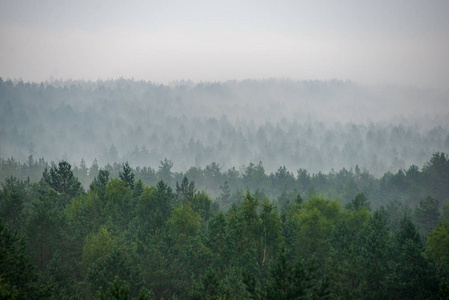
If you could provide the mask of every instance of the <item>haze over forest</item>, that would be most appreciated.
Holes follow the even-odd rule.
[[[380,1],[348,0],[210,1],[0,0],[0,299],[449,299],[449,0],[402,0]]]
[[[156,168],[166,157],[174,162],[174,170],[183,172],[193,166],[204,167],[215,161],[224,170],[234,167],[239,169],[250,163],[263,163],[267,171],[271,172],[284,165],[291,171],[303,168],[314,173],[358,166],[377,175],[414,165],[422,166],[434,152],[449,152],[449,110],[447,95],[436,90],[413,89],[393,86],[371,87],[344,81],[297,81],[276,79],[194,83],[190,81],[177,82],[170,85],[160,85],[149,82],[120,79],[105,81],[56,81],[41,83],[0,81],[1,134],[0,155],[26,161],[29,155],[55,161],[64,159],[78,165],[83,158],[90,165],[95,159],[102,165],[128,161],[133,166],[149,166]]]
[[[378,175],[414,164],[420,166],[436,151],[448,152],[449,20],[449,5],[444,1],[400,1],[371,3],[355,1],[287,1],[254,3],[247,1],[225,3],[218,1],[198,2],[132,1],[127,3],[100,1],[53,2],[1,1],[0,6],[0,40],[1,112],[0,155],[25,161],[30,154],[54,161],[65,159],[77,165],[83,159],[89,164],[96,159],[101,164],[129,161],[133,166],[144,165],[156,167],[164,157],[173,160],[175,170],[184,171],[192,166],[205,166],[215,161],[224,169],[262,162],[269,172],[284,164],[289,169],[306,168],[312,172],[360,166]]]

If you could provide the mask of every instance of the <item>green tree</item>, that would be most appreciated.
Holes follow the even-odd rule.
[[[356,196],[353,200],[346,205],[346,209],[357,210],[358,210],[363,207],[369,209],[370,204],[369,203],[369,202],[363,192],[356,195]]]
[[[20,229],[23,224],[24,214],[24,204],[29,184],[19,180],[14,177],[10,177],[5,180],[5,183],[1,183],[2,189],[0,192],[0,218],[3,218],[4,222],[7,223],[9,228],[16,231]]]
[[[185,204],[174,208],[171,214],[169,221],[171,231],[178,239],[183,240],[190,236],[195,236],[200,228],[200,224],[201,216],[193,210],[190,203]]]
[[[209,267],[205,273],[196,284],[190,294],[190,299],[220,299],[220,296],[224,296],[222,290],[217,274],[213,268]]]
[[[110,217],[120,226],[124,228],[128,225],[130,221],[134,216],[136,211],[135,208],[137,205],[137,201],[133,197],[132,191],[129,186],[127,186],[125,182],[117,179],[113,179],[108,182],[105,193],[105,210]]]
[[[97,193],[101,200],[104,200],[104,197],[107,185],[109,181],[109,178],[110,172],[106,170],[100,170],[90,185],[90,190],[96,193]]]
[[[192,199],[192,206],[193,210],[200,214],[201,218],[206,222],[208,221],[211,216],[214,212],[213,202],[207,194],[203,191],[202,192],[196,193],[194,197]]]
[[[362,236],[369,221],[369,213],[366,207],[359,205],[357,209],[348,209],[343,212],[341,216],[336,222],[329,237],[330,242],[330,246],[329,264],[333,274],[334,280],[334,292],[337,297],[348,299],[356,299],[362,297],[362,289],[366,282],[364,276],[360,276],[364,273],[363,264],[363,258],[362,254],[365,246]]]
[[[282,232],[281,221],[278,214],[276,206],[272,204],[266,199],[261,206],[261,211],[259,215],[261,223],[261,228],[262,242],[261,247],[263,252],[261,256],[261,265],[263,266],[270,261],[271,257],[275,257],[279,246],[282,242]]]
[[[221,208],[225,210],[229,208],[231,204],[231,190],[227,180],[226,180],[223,185],[224,186],[220,186],[220,190],[221,190],[220,194],[217,198],[216,200],[220,205]]]
[[[110,283],[108,289],[104,293],[101,288],[97,293],[97,299],[100,300],[127,300],[130,298],[129,287],[126,283],[121,280],[120,280],[118,276],[116,276],[113,282]]]
[[[91,265],[92,265],[100,258],[104,258],[117,244],[117,239],[106,227],[101,226],[97,233],[92,233],[86,237],[83,248],[82,257],[82,263],[86,271]]]
[[[424,200],[420,201],[419,205],[415,209],[415,216],[416,220],[420,227],[420,234],[426,235],[438,224],[440,215],[439,210],[439,200],[429,197]]]
[[[50,296],[52,291],[50,286],[40,283],[39,276],[34,267],[30,262],[26,249],[26,245],[24,241],[19,238],[15,232],[11,232],[0,218],[0,298],[5,299],[42,299]]]
[[[173,179],[173,175],[171,171],[172,166],[173,168],[173,163],[172,161],[165,158],[164,160],[160,162],[161,164],[159,167],[159,169],[157,175],[159,180],[165,182],[167,185],[172,187]]]
[[[135,177],[134,173],[132,169],[129,165],[127,161],[123,166],[123,171],[121,172],[119,172],[119,176],[120,180],[124,182],[126,186],[130,188],[132,191],[134,188],[134,177]]]
[[[65,161],[58,162],[58,166],[54,165],[51,168],[49,174],[46,168],[43,174],[44,180],[55,190],[59,193],[62,193],[70,197],[76,196],[81,194],[84,192],[81,184],[76,177],[75,178],[71,169],[71,165]]]
[[[261,224],[259,216],[257,210],[259,206],[259,200],[255,197],[247,190],[247,192],[240,207],[240,211],[239,216],[241,226],[241,241],[243,248],[243,252],[253,247],[259,248],[260,244],[261,228]]]
[[[244,277],[244,283],[251,298],[256,299],[325,299],[329,297],[329,293],[327,280],[317,280],[317,270],[313,263],[306,267],[299,260],[296,264],[292,264],[289,260],[285,249],[281,249],[277,258],[270,266],[270,276],[267,281],[262,283],[259,289],[256,279],[251,274]]]
[[[156,187],[144,187],[142,194],[139,198],[137,206],[137,216],[140,223],[140,235],[142,239],[149,234],[153,234],[156,230],[161,229],[166,226],[166,223],[171,214],[173,194],[171,188],[162,181],[160,181]]]
[[[133,197],[134,199],[138,199],[141,195],[143,193],[144,185],[142,180],[140,179],[138,179],[135,184],[133,192]]]
[[[391,242],[391,234],[388,229],[385,217],[380,211],[376,210],[371,216],[367,225],[361,233],[362,245],[361,253],[362,258],[361,267],[362,272],[366,285],[362,287],[362,295],[367,298],[372,299],[382,299],[386,297],[386,280],[391,262],[390,254]]]
[[[423,252],[423,248],[420,236],[415,226],[409,217],[404,216],[401,221],[399,232],[395,235],[392,253],[392,262],[390,266],[391,269],[387,278],[387,293],[397,298],[414,299],[426,299],[434,295],[438,292],[439,282],[436,274],[436,270],[431,261],[424,256]]]
[[[309,200],[303,203],[300,207],[301,207],[293,217],[295,218],[298,228],[298,235],[296,241],[296,251],[300,258],[305,258],[315,254],[319,262],[324,262],[329,249],[329,240],[332,230],[341,215],[341,204],[337,201],[327,199],[321,196],[312,196]]]
[[[427,239],[426,250],[425,249],[426,254],[433,258],[437,262],[439,266],[444,267],[446,270],[449,266],[449,224],[445,221],[441,221],[439,225],[432,230],[429,235]]]
[[[60,245],[59,241],[61,241],[61,233],[59,229],[62,225],[64,221],[64,217],[59,207],[55,205],[55,199],[58,198],[55,191],[50,189],[40,194],[40,198],[33,201],[32,206],[26,221],[25,230],[30,248],[34,250],[30,252],[32,260],[36,265],[40,271],[44,270],[56,250]]]
[[[208,221],[207,230],[207,239],[206,244],[212,253],[215,257],[214,261],[219,269],[225,268],[226,264],[227,255],[226,251],[227,235],[227,221],[224,212],[220,211]]]
[[[176,184],[176,190],[177,196],[176,203],[182,205],[186,203],[191,203],[196,193],[195,186],[194,182],[193,181],[189,183],[189,181],[186,176],[184,176],[180,186],[178,182]]]

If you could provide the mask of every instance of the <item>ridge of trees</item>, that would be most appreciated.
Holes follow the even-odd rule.
[[[272,178],[264,174],[262,164],[251,166],[250,170],[236,177],[249,187],[237,193],[231,192],[235,182],[211,177],[223,192],[214,200],[184,173],[176,177],[168,171],[173,164],[167,160],[162,162],[158,172],[170,179],[170,184],[161,180],[149,186],[139,176],[138,169],[122,164],[115,174],[99,167],[86,192],[71,165],[64,161],[45,167],[38,182],[10,177],[0,184],[0,292],[3,298],[37,298],[44,297],[96,299],[243,299],[296,299],[300,298],[347,299],[369,299],[402,298],[410,299],[445,298],[448,290],[449,248],[447,191],[448,157],[443,153],[435,153],[421,171],[415,167],[377,179],[367,176],[382,188],[414,178],[413,186],[398,186],[395,196],[409,197],[405,190],[420,188],[426,193],[436,189],[432,195],[420,198],[418,202],[393,200],[377,204],[372,195],[358,191],[347,203],[311,189],[289,192],[282,186],[292,178],[284,166]],[[302,184],[307,173],[297,172],[303,177],[293,178],[292,185]],[[317,180],[325,181],[338,173],[318,175]],[[253,183],[264,179],[266,192]],[[270,198],[268,188],[275,189],[276,198]],[[361,176],[362,171],[343,173]]]

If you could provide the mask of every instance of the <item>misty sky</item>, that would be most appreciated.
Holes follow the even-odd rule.
[[[4,78],[21,78],[26,81],[43,81],[51,78],[96,80],[121,77],[163,82],[186,79],[197,81],[219,81],[250,78],[333,79],[350,80],[367,83],[387,83],[438,87],[447,89],[449,80],[449,1],[382,1],[182,1],[86,1],[44,0],[38,1],[0,0],[0,76]]]

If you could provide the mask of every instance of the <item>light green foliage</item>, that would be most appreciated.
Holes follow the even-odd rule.
[[[200,214],[194,211],[190,203],[185,204],[174,208],[172,212],[171,217],[169,221],[170,227],[171,232],[180,240],[184,240],[190,236],[195,236],[200,228],[200,222],[201,218]]]
[[[440,266],[444,266],[445,268],[449,268],[449,224],[445,221],[441,221],[439,225],[432,230],[429,235],[427,239],[426,250],[426,254],[433,258]]]
[[[97,233],[90,234],[86,237],[83,248],[82,259],[83,269],[87,270],[97,259],[106,257],[117,244],[117,239],[105,226],[101,226]]]
[[[105,193],[106,203],[106,209],[110,211],[115,211],[119,208],[125,207],[130,200],[131,202],[131,192],[129,187],[127,187],[126,183],[117,179],[113,179],[108,182]]]
[[[84,224],[78,224],[83,225],[90,229],[94,228],[91,226],[99,225],[99,223],[103,214],[103,209],[104,205],[101,201],[97,194],[89,191],[86,195],[78,197],[72,198],[72,201],[67,205],[65,209],[65,213],[68,219],[75,222],[80,221],[84,222]]]
[[[108,182],[105,193],[105,200],[106,202],[105,209],[107,213],[112,219],[114,222],[123,228],[125,228],[134,215],[135,211],[135,206],[137,206],[137,201],[133,197],[132,191],[129,186],[127,186],[126,182],[117,179],[113,179]]]
[[[341,215],[341,206],[339,202],[335,200],[330,200],[320,196],[315,195],[301,205],[301,207],[294,217],[298,224],[298,235],[296,243],[296,250],[299,256],[302,257],[309,256],[315,253],[320,261],[323,258],[329,247],[329,237],[332,230]]]
[[[443,221],[449,222],[449,203],[447,203],[443,205],[442,213],[440,217]]]

